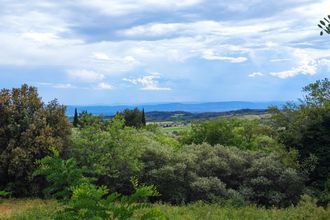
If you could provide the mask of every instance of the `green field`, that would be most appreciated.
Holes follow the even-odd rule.
[[[157,124],[161,129],[163,131],[168,134],[172,134],[176,132],[180,132],[185,131],[189,129],[191,125],[191,123],[185,123],[184,121],[180,122],[181,121],[176,122],[172,121],[164,121],[160,122],[153,122],[149,124]],[[269,118],[271,116],[268,114],[258,114],[260,115],[254,114],[246,114],[242,115],[234,115],[222,116],[220,117],[231,118],[235,118],[251,120],[261,120]]]
[[[177,132],[181,132],[186,130],[190,128],[190,125],[185,125],[187,126],[178,126],[170,127],[166,127],[160,128],[165,132],[170,133]]]
[[[222,206],[214,204],[197,203],[184,206],[175,206],[159,204],[155,204],[154,207],[158,208],[164,215],[163,219],[176,219],[195,220],[203,219],[214,220],[229,219],[233,220],[238,219],[250,220],[261,219],[259,220],[270,219],[279,220],[284,219],[288,220],[292,219],[319,220],[325,220],[329,219],[330,213],[330,207],[326,208],[317,207],[310,202],[304,202],[295,207],[291,207],[284,209],[280,209],[274,208],[270,209],[258,208],[254,206],[249,206],[238,208],[230,206]],[[22,220],[31,220],[38,219],[42,220],[53,219],[56,211],[61,209],[61,207],[57,202],[53,201],[36,199],[35,200],[29,199],[24,200],[5,200],[0,206],[0,219],[7,220],[5,219]],[[142,213],[137,213],[136,216],[137,217]]]

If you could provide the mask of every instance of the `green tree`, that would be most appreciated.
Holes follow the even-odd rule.
[[[142,111],[142,125],[145,126],[146,126],[146,118],[144,108]]]
[[[303,92],[307,93],[304,98],[305,99],[305,103],[309,106],[323,107],[328,104],[329,104],[330,100],[330,81],[326,78],[322,80],[317,80],[317,81],[308,85],[303,88]]]
[[[121,113],[118,113],[123,116],[125,120],[125,126],[133,127],[138,128],[144,127],[146,122],[145,121],[144,111],[145,110],[141,111],[137,108],[132,109],[134,110],[126,109]]]
[[[149,144],[149,138],[143,134],[144,130],[130,127],[124,126],[125,120],[119,115],[109,120],[83,127],[73,133],[73,143],[70,152],[70,156],[76,159],[80,167],[85,167],[88,171],[88,175],[97,178],[97,183],[108,186],[112,190],[124,193],[131,193],[132,191],[130,181],[130,177],[136,175],[141,168],[142,165],[139,159],[144,147]]]
[[[269,126],[260,122],[260,120],[249,120],[233,118],[221,118],[217,119],[192,123],[191,130],[181,136],[182,143],[189,144],[193,143],[198,144],[205,142],[214,145],[219,144],[227,146],[235,146],[241,149],[255,150],[272,151],[278,150],[282,147],[280,145],[273,137],[274,130]]]
[[[95,126],[93,127],[98,127],[103,126],[105,121],[101,115],[97,115],[97,116],[91,114],[86,111],[81,111],[83,112],[79,113],[78,120],[78,127],[82,129],[82,128],[86,127]]]
[[[38,180],[33,179],[32,173],[35,168],[35,161],[42,158],[51,153],[50,146],[54,146],[58,151],[62,152],[69,143],[69,139],[71,131],[71,126],[65,114],[65,107],[61,105],[55,100],[46,105],[42,101],[38,94],[37,89],[24,84],[21,88],[15,88],[11,90],[5,89],[1,90],[0,95],[0,186],[12,192],[14,196],[22,196],[31,195],[39,191],[40,184]]]
[[[79,119],[78,120],[78,115],[77,108],[75,108],[74,116],[73,121],[73,125],[74,127],[78,127]]]
[[[322,29],[320,33],[321,37],[324,33],[324,32],[328,34],[330,34],[330,15],[327,15],[329,16],[323,18],[323,20],[320,20],[320,24],[319,22],[318,27]]]
[[[308,185],[319,190],[323,190],[324,186],[330,175],[330,92],[330,83],[328,79],[319,80],[303,88],[303,91],[307,93],[300,104],[287,104],[281,110],[277,108],[271,108],[270,111],[272,114],[272,122],[278,133],[278,139],[288,148],[296,148],[299,153],[298,157],[302,168],[309,177]]]

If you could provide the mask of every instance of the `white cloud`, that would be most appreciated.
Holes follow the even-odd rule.
[[[264,74],[260,72],[254,72],[248,75],[248,76],[253,78],[259,76],[264,76]]]
[[[277,72],[271,72],[270,74],[273,76],[275,76],[283,79],[291,77],[293,77],[300,74],[309,75],[315,75],[317,72],[317,66],[314,64],[308,64],[300,66],[291,69],[289,70]]]
[[[248,60],[246,57],[229,57],[216,55],[214,51],[209,49],[202,51],[202,57],[207,60],[218,60],[225,61],[233,63],[239,63],[244,62]]]
[[[277,62],[290,61],[290,59],[286,58],[275,58],[277,59],[272,59],[269,61],[273,62]]]
[[[109,61],[110,59],[110,58],[107,54],[99,52],[98,53],[94,53],[93,55],[93,59],[94,58],[98,60],[100,60]]]
[[[97,73],[96,72],[82,69],[83,70],[72,70],[68,72],[68,76],[73,79],[76,80],[78,80],[84,82],[95,82],[103,80],[106,77],[103,74]]]
[[[100,83],[96,85],[98,86],[96,87],[97,89],[106,90],[112,90],[114,87],[110,84],[103,82]]]
[[[296,76],[300,74],[307,75],[314,75],[316,74],[318,69],[322,66],[327,66],[326,62],[323,62],[328,58],[330,57],[329,53],[330,51],[328,50],[323,50],[313,49],[307,48],[309,49],[291,49],[291,60],[294,61],[294,65],[291,69],[282,71],[275,72],[271,72],[270,75],[284,79],[287,78]]]
[[[76,88],[76,87],[69,83],[54,83],[42,82],[38,82],[40,83],[36,83],[41,86],[54,88],[59,89],[71,89]]]
[[[94,8],[101,12],[101,13],[106,14],[112,16],[121,16],[126,15],[131,13],[147,11],[164,10],[172,10],[184,8],[193,6],[202,2],[202,0],[183,0],[179,1],[175,0],[156,0],[158,1],[152,0],[92,0],[94,1],[86,0],[78,0],[78,4],[85,6],[89,8]]]
[[[159,83],[156,79],[160,78],[160,74],[158,73],[150,73],[152,74],[148,75],[139,78],[133,79],[123,78],[123,80],[131,83],[135,85],[140,85],[143,87],[140,89],[145,90],[153,90],[157,91],[162,90],[171,90],[171,88],[165,87],[161,87],[160,88]]]
[[[58,40],[59,38],[56,34],[52,33],[45,33],[29,32],[25,32],[27,33],[23,33],[22,36],[24,38],[30,39],[39,42],[51,42],[55,40]]]
[[[311,56],[312,60],[300,61],[304,58],[294,55],[295,48],[307,46],[301,42],[308,42],[310,48],[316,43],[310,40],[318,37],[315,18],[328,9],[329,1],[309,2],[297,8],[289,8],[268,17],[257,17],[244,19],[238,22],[229,19],[207,20],[206,16],[194,9],[191,13],[181,15],[184,19],[173,17],[172,23],[161,23],[163,19],[153,18],[149,24],[144,24],[145,20],[126,14],[148,11],[157,11],[171,13],[202,3],[200,0],[136,0],[116,0],[75,1],[75,3],[62,3],[47,1],[38,2],[34,1],[23,2],[13,0],[5,3],[0,9],[0,51],[0,65],[21,65],[62,66],[66,69],[79,70],[90,70],[86,77],[78,74],[71,78],[86,82],[101,82],[107,75],[114,74],[127,75],[130,70],[153,68],[162,63],[184,65],[185,61],[191,58],[199,58],[237,63],[244,62],[248,59],[255,65],[269,64],[269,59],[284,70],[277,72],[272,71],[272,75],[283,78],[303,74],[313,75],[319,64],[317,60],[327,58],[330,53],[328,43],[313,51],[306,50],[307,56]],[[128,19],[121,23],[120,19],[116,20],[118,27],[129,27],[131,18],[137,26],[122,30],[111,27],[116,39],[107,38],[95,32],[78,31],[89,25],[93,26],[89,19],[97,21],[101,18],[95,13],[92,18],[81,19],[76,11],[82,8],[87,9],[95,9],[105,14],[101,19],[109,15],[123,15]],[[218,3],[235,9],[239,4],[238,11],[244,11],[260,0],[250,1],[235,1],[231,3]],[[288,57],[284,65],[280,62],[284,59],[270,59],[273,57]],[[318,45],[322,45],[324,38],[317,38]],[[282,50],[286,51],[278,56],[272,56]],[[157,38],[150,41],[150,37]],[[246,2],[248,7],[243,7]]]
[[[224,36],[234,36],[239,35],[244,36],[251,35],[255,36],[259,33],[263,32],[277,28],[283,27],[283,22],[279,22],[275,20],[271,20],[258,23],[255,21],[247,21],[240,23],[237,25],[233,25],[232,22],[223,22],[211,20],[204,20],[200,21],[183,23],[152,23],[143,25],[139,25],[128,29],[118,31],[118,34],[122,36],[133,37],[163,37],[175,35],[183,36],[209,35]],[[273,23],[271,25],[267,23]]]

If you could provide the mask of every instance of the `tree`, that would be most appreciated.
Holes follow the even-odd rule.
[[[123,116],[125,120],[125,126],[133,127],[138,128],[144,127],[146,122],[145,121],[144,109],[143,111],[141,111],[137,108],[132,109],[134,110],[126,109],[121,113],[118,114],[124,115]]]
[[[87,127],[94,126],[99,127],[103,125],[105,121],[104,121],[102,116],[100,115],[95,116],[90,113],[89,113],[86,111],[81,111],[83,112],[79,113],[78,120],[78,127],[81,129],[85,127]]]
[[[275,108],[270,109],[272,116],[272,122],[278,133],[278,140],[288,148],[294,148],[298,150],[299,154],[298,160],[299,159],[301,166],[309,177],[308,185],[318,190],[323,190],[324,186],[330,175],[330,92],[330,83],[328,79],[323,79],[310,84],[302,89],[307,93],[300,104],[289,104],[285,105],[282,110]]]
[[[329,103],[330,101],[330,81],[326,78],[323,80],[317,80],[317,81],[306,86],[303,89],[304,92],[307,93],[304,98],[305,98],[305,100],[306,104],[310,105],[314,105],[320,107],[321,107]]]
[[[3,187],[7,190],[13,192],[13,196],[20,196],[31,195],[38,192],[40,184],[38,180],[34,180],[32,174],[35,167],[35,161],[44,157],[50,154],[50,147],[52,146],[62,153],[68,145],[71,130],[71,126],[65,114],[65,107],[59,104],[54,100],[45,105],[39,96],[36,88],[25,84],[20,88],[13,88],[12,90],[4,89],[0,91],[0,188]]]
[[[73,121],[73,126],[76,127],[77,127],[79,122],[77,108],[75,108],[74,116]]]
[[[318,27],[322,29],[320,33],[321,37],[324,33],[324,32],[328,34],[330,34],[330,15],[328,15],[328,18],[324,17],[323,20],[320,20],[320,24],[319,22]]]
[[[143,108],[142,113],[142,125],[145,126],[146,126],[146,121],[145,112]]]
[[[189,144],[193,143],[198,144],[205,142],[214,145],[219,144],[227,146],[235,146],[241,149],[272,151],[278,150],[280,147],[276,140],[272,136],[273,131],[271,127],[260,122],[260,120],[254,120],[231,118],[220,118],[212,120],[196,122],[192,123],[191,128],[188,132],[182,134],[180,138],[182,143]]]

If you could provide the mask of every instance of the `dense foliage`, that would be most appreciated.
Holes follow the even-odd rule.
[[[155,184],[160,193],[163,201],[175,203],[190,202],[201,200],[212,202],[232,202],[238,205],[244,204],[244,201],[267,206],[287,206],[297,202],[303,190],[303,179],[295,169],[286,166],[282,161],[279,155],[274,153],[268,154],[250,151],[242,151],[233,147],[224,147],[219,145],[213,146],[206,144],[185,146],[179,151],[170,150],[165,148],[159,149],[147,149],[142,157],[142,159],[145,165],[141,180]]]
[[[303,89],[307,94],[301,102],[300,104],[295,104],[289,103],[281,110],[272,107],[271,112],[273,113],[272,122],[278,134],[278,139],[288,148],[294,148],[298,150],[299,154],[299,160],[304,172],[308,175],[309,179],[307,185],[319,191],[324,191],[322,196],[324,201],[325,198],[329,198],[329,193],[330,157],[330,82],[328,79],[321,80],[307,86]]]
[[[60,158],[59,152],[53,149],[53,156],[47,156],[37,162],[38,167],[32,175],[37,176],[44,175],[49,184],[43,191],[43,192],[47,198],[60,199],[64,199],[64,200],[69,198],[71,194],[72,188],[80,185],[84,183],[90,183],[91,179],[83,176],[83,170],[77,167],[77,164],[74,158],[69,158],[71,159],[65,160]]]
[[[159,195],[157,191],[153,185],[146,186],[144,185],[140,185],[136,178],[130,178],[134,189],[134,193],[128,196],[122,195],[116,192],[109,194],[109,191],[106,186],[97,186],[91,183],[91,179],[83,175],[83,171],[77,167],[74,159],[63,160],[59,158],[59,153],[53,148],[53,156],[48,156],[37,162],[39,163],[34,175],[44,175],[49,183],[50,185],[45,191],[47,196],[62,200],[65,206],[65,210],[60,210],[56,215],[55,219],[75,219],[79,220],[86,219],[128,219],[132,217],[135,211],[143,209],[150,208],[151,206],[145,203],[141,203],[142,199]],[[151,219],[159,216],[162,214],[155,209],[152,209],[141,217],[143,219]]]
[[[146,119],[144,109],[141,111],[137,108],[132,109],[134,110],[126,109],[122,112],[116,114],[123,116],[122,117],[124,118],[125,124],[127,126],[138,128],[140,128],[146,126]]]
[[[270,114],[261,119],[243,119],[235,117],[228,117],[195,122],[175,135],[170,135],[154,124],[146,125],[144,112],[137,109],[124,111],[109,119],[84,112],[76,115],[75,126],[73,129],[64,115],[65,108],[54,101],[44,106],[35,88],[24,85],[20,89],[2,90],[0,100],[0,188],[12,193],[13,196],[40,196],[42,191],[44,197],[63,201],[64,208],[57,212],[58,218],[83,219],[96,219],[113,218],[126,219],[136,215],[144,218],[158,216],[159,212],[153,209],[144,217],[141,210],[151,206],[144,203],[145,198],[154,197],[147,201],[180,204],[201,201],[229,206],[242,207],[253,205],[265,207],[288,207],[298,204],[303,193],[314,196],[319,204],[326,206],[330,198],[329,162],[330,150],[330,82],[327,78],[307,86],[302,90],[307,94],[299,104],[290,103],[281,108],[274,107],[269,110]],[[142,185],[138,184],[134,176],[140,180]]]
[[[35,161],[42,158],[50,153],[50,146],[54,147],[60,151],[64,151],[69,144],[69,140],[71,129],[70,125],[65,115],[65,107],[58,104],[56,100],[52,101],[46,106],[38,95],[36,88],[24,85],[20,88],[15,88],[11,90],[3,89],[0,93],[0,188],[4,188],[15,196],[30,196],[38,192],[42,184],[38,180],[33,178],[32,174],[35,168]]]
[[[193,123],[189,132],[182,136],[181,141],[185,144],[192,144],[190,143],[200,144],[205,142],[214,145],[219,144],[227,146],[235,146],[241,149],[248,150],[259,150],[272,151],[277,147],[281,148],[278,143],[273,137],[274,132],[271,127],[260,122],[260,120],[245,120],[234,118],[220,118],[218,119],[201,122]]]

